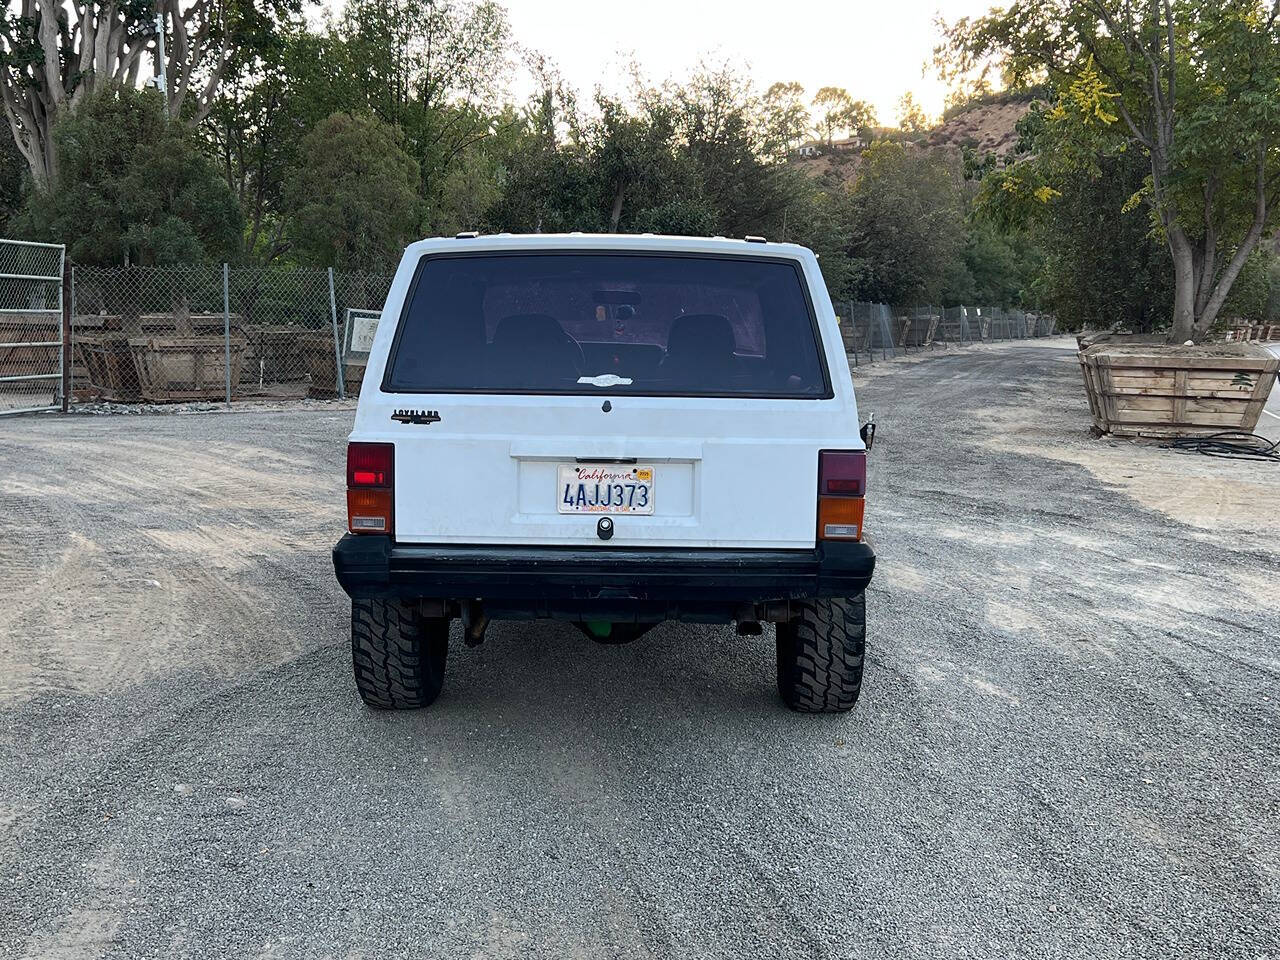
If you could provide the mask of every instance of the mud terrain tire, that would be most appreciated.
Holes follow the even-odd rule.
[[[778,692],[788,707],[801,713],[837,713],[849,711],[856,703],[860,693],[865,651],[865,593],[856,597],[812,600],[799,604],[799,615],[791,621],[777,625]]]
[[[422,617],[412,605],[396,600],[360,600],[352,600],[351,633],[354,678],[361,697],[368,706],[377,709],[414,709],[427,706],[435,701],[442,689],[448,648],[449,622],[447,618]]]

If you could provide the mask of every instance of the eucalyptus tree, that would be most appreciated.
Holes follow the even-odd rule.
[[[296,0],[112,0],[11,0],[0,23],[0,97],[10,132],[37,189],[47,189],[58,182],[58,162],[53,130],[61,117],[97,91],[113,85],[135,87],[155,61],[160,22],[167,43],[164,87],[169,115],[198,123],[208,114],[236,46],[243,34],[260,28],[263,19],[282,7],[298,8]]]

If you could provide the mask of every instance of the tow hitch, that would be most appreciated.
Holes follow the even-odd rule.
[[[475,647],[483,643],[489,619],[479,600],[462,602],[460,612],[465,642],[468,647]]]

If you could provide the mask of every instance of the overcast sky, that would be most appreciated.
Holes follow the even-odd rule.
[[[939,13],[948,20],[984,12],[994,0],[710,0],[505,0],[517,42],[548,55],[572,84],[587,94],[598,84],[619,93],[626,87],[621,67],[634,56],[652,80],[684,76],[701,55],[742,65],[763,89],[776,80],[800,81],[810,97],[822,85],[845,87],[856,98],[871,101],[883,122],[893,122],[898,98],[909,89],[929,114],[941,113],[945,91],[931,70],[923,70],[939,37],[934,22]]]

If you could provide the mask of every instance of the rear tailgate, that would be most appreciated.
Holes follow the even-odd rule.
[[[601,513],[613,519],[612,546],[807,548],[815,544],[818,450],[859,448],[856,407],[839,333],[813,257],[806,251],[710,257],[731,242],[610,237],[615,248],[602,256],[598,238],[548,238],[537,260],[526,256],[531,238],[492,238],[460,248],[451,241],[430,241],[408,251],[388,304],[388,322],[381,323],[360,400],[354,440],[394,442],[396,448],[395,537],[409,543],[567,545],[595,543]]]
[[[614,520],[613,544],[718,547],[805,547],[814,545],[818,450],[842,435],[838,404],[818,401],[726,401],[665,398],[614,398],[609,413],[602,412],[602,400],[561,397],[520,398],[518,409],[508,397],[434,397],[440,423],[385,431],[383,437],[396,443],[396,539],[408,542],[499,544],[578,544],[596,540],[599,513],[608,513]],[[625,488],[617,502],[624,508],[565,513],[561,467],[583,474],[588,499],[600,500],[594,478],[601,470],[615,476],[647,471],[649,514],[641,512],[641,498]],[[526,427],[517,435],[508,428],[513,418]]]

